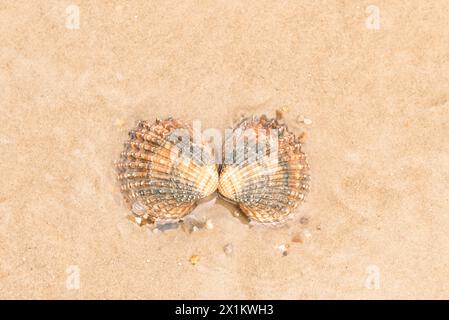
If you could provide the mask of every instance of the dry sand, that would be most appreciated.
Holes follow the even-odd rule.
[[[292,299],[339,298],[449,298],[449,151],[448,142],[449,98],[449,1],[260,1],[75,1],[80,10],[80,29],[71,29],[69,1],[3,1],[0,5],[0,178],[0,298],[166,298],[281,298]],[[287,120],[293,130],[308,132],[306,147],[313,180],[307,202],[299,208],[295,220],[283,229],[251,228],[233,216],[229,205],[205,203],[194,213],[211,219],[215,227],[188,234],[179,229],[155,234],[130,222],[117,188],[113,166],[129,128],[139,119],[171,116],[203,122],[204,128],[226,128],[242,113],[271,114],[281,106],[288,106]],[[380,11],[380,30],[367,28],[368,5],[376,5]],[[309,125],[298,125],[294,120],[301,114],[314,121]],[[226,256],[222,247],[231,243],[233,253]],[[282,244],[289,245],[287,257],[277,247]],[[195,266],[188,261],[193,254],[200,257]],[[299,222],[301,216],[310,219],[306,225]],[[79,288],[73,280],[79,270]],[[291,242],[296,235],[302,242]]]

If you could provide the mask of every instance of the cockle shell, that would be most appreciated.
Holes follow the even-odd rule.
[[[265,116],[244,119],[234,128],[233,133],[226,141],[225,149],[233,146],[234,150],[238,150],[238,145],[243,146],[244,152],[233,151],[231,158],[226,159],[220,171],[219,186],[219,193],[227,199],[238,204],[241,210],[251,220],[263,223],[272,223],[283,222],[303,200],[309,188],[308,166],[305,155],[301,149],[301,144],[298,137],[288,130],[287,126],[274,119],[269,119]]]
[[[192,129],[189,125],[179,120],[170,119],[164,120],[157,119],[155,123],[147,121],[141,121],[134,130],[129,133],[130,139],[125,144],[125,148],[117,165],[118,177],[125,200],[129,205],[134,215],[151,223],[161,223],[176,222],[193,210],[199,200],[213,193],[218,188],[218,166],[212,162],[212,151],[202,143],[194,143]]]

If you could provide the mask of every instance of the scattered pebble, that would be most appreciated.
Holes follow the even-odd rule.
[[[236,210],[232,212],[232,215],[235,217],[239,217],[240,215],[240,214],[239,210]]]
[[[308,125],[312,124],[312,120],[304,117],[303,115],[298,115],[296,119],[296,122],[299,123],[305,123],[303,124]]]
[[[309,220],[309,218],[307,217],[301,217],[300,219],[300,223],[303,224],[308,224]]]
[[[150,263],[150,259],[146,259],[146,263]]]
[[[300,234],[295,234],[292,238],[292,242],[297,243],[303,243],[303,240]]]
[[[305,231],[304,229],[304,236],[308,238],[310,238],[312,236],[311,232],[306,229]]]
[[[200,229],[196,226],[193,226],[192,228],[192,232],[196,232]]]
[[[299,136],[299,139],[300,143],[304,143],[306,142],[308,138],[308,134],[306,132],[302,132]]]
[[[281,251],[282,255],[284,256],[288,255],[288,244],[286,245],[287,244],[282,244],[278,246],[278,250]]]
[[[287,106],[283,106],[282,108],[281,106],[281,110],[284,114],[285,113],[289,112],[289,107]]]
[[[213,222],[212,224],[212,220],[208,219],[206,222],[206,227],[208,230],[212,230],[214,227]]]
[[[287,248],[285,244],[282,244],[278,246],[278,248],[280,251],[284,251],[288,249]]]
[[[230,255],[233,253],[233,245],[231,244],[227,244],[223,247],[223,252],[224,250],[225,254],[229,256]]]
[[[200,257],[197,255],[192,255],[190,259],[190,261],[192,265],[196,265],[199,261]]]

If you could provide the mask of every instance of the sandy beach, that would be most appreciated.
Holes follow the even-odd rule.
[[[16,1],[0,3],[0,252],[0,299],[449,299],[449,293],[449,56],[449,1],[268,1],[65,1]],[[251,226],[243,222],[236,207],[212,195],[192,212],[197,218],[210,220],[210,226],[190,233],[180,228],[156,233],[127,219],[129,212],[122,200],[114,168],[128,133],[138,120],[173,117],[202,123],[203,128],[226,129],[243,116],[267,114],[272,117],[281,107],[290,130],[307,135],[303,148],[310,164],[311,186],[306,202],[296,210],[294,219],[282,227]]]

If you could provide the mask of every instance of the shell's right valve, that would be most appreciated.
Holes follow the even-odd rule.
[[[218,190],[222,196],[238,204],[239,208],[251,220],[267,224],[284,222],[293,212],[304,199],[309,189],[309,169],[305,154],[301,149],[300,139],[288,130],[287,126],[274,119],[269,119],[264,115],[259,117],[255,116],[244,119],[233,129],[233,134],[226,139],[224,149],[224,158],[222,168],[220,172]]]

